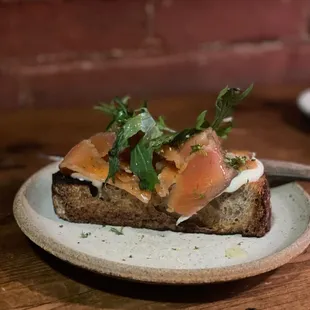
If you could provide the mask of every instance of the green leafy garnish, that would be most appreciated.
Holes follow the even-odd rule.
[[[113,227],[110,229],[110,231],[115,233],[117,235],[123,235],[123,231],[124,227],[120,227],[122,228],[119,230],[117,228]]]
[[[233,168],[237,170],[247,162],[248,158],[245,156],[235,156],[233,157],[227,157],[225,158],[225,162]]]
[[[158,182],[159,183],[158,177],[152,163],[153,155],[153,149],[147,146],[143,143],[138,143],[131,153],[130,162],[130,169],[135,175],[139,177],[140,181],[140,188],[143,190],[149,190],[147,189],[153,190]]]
[[[194,128],[187,128],[179,132],[177,132],[166,125],[164,118],[161,115],[157,120],[152,117],[147,107],[147,101],[144,101],[141,107],[135,110],[130,110],[128,106],[128,95],[122,98],[116,97],[109,104],[101,103],[94,108],[111,116],[113,120],[107,125],[107,130],[116,132],[116,139],[111,149],[108,154],[109,160],[109,172],[106,181],[110,179],[115,180],[115,175],[120,169],[120,158],[125,150],[130,152],[130,169],[139,179],[140,189],[153,191],[157,183],[159,183],[158,176],[153,164],[154,153],[160,151],[163,145],[179,146],[194,135],[210,127],[215,130],[218,136],[225,138],[232,128],[232,123],[224,120],[232,113],[234,107],[249,94],[253,86],[252,85],[243,92],[238,89],[226,87],[219,94],[216,101],[216,110],[214,122],[210,123],[206,120],[207,111],[205,110],[198,115]],[[197,144],[192,146],[191,154],[202,149],[201,145]],[[231,162],[232,166],[238,164]]]
[[[176,134],[173,138],[171,142],[171,145],[176,146],[180,145],[190,138],[192,136],[199,132],[201,130],[197,130],[196,128],[187,128]]]
[[[116,97],[109,103],[101,103],[93,108],[100,111],[101,111],[113,117],[111,121],[108,125],[106,129],[107,130],[114,129],[123,125],[127,120],[133,116],[133,111],[128,110],[128,100],[131,98],[128,96],[126,96],[122,98]]]
[[[207,110],[205,110],[199,114],[196,120],[196,124],[195,129],[198,130],[203,130],[208,127],[209,127],[209,124],[205,118],[207,113]]]
[[[166,128],[167,128],[165,121],[163,117],[164,116],[159,116],[158,119],[157,124],[159,128],[159,129],[164,130]]]
[[[129,147],[129,139],[140,132],[145,133],[130,152],[130,170],[140,179],[140,187],[141,189],[153,191],[157,183],[159,183],[158,177],[152,163],[154,151],[158,150],[164,144],[170,142],[175,135],[165,124],[162,117],[156,122],[147,109],[145,105],[139,109],[125,115],[131,115],[131,117],[122,120],[123,124],[117,133],[117,138],[112,148],[109,153],[109,171],[107,179],[111,178],[114,182],[116,173],[120,170],[120,165],[119,156],[125,149]],[[169,134],[165,132],[170,131]]]
[[[207,128],[212,127],[216,132],[219,137],[223,138],[227,138],[228,133],[232,130],[232,122],[228,122],[223,124],[224,119],[231,116],[234,107],[248,95],[253,87],[252,83],[243,93],[240,89],[225,87],[219,94],[216,101],[216,112],[214,121],[210,124],[205,118],[207,112],[206,110],[200,113],[196,120],[196,124],[194,128],[189,128],[185,129],[177,134],[173,139],[171,143],[173,145],[179,145],[183,143],[192,136],[202,131]]]
[[[157,138],[160,134],[159,128],[156,128],[156,123],[148,111],[146,111],[134,116],[126,121],[117,134],[117,138],[112,148],[109,152],[109,173],[107,179],[115,179],[115,175],[119,170],[119,157],[120,153],[126,149],[129,145],[129,139],[135,135],[140,131],[144,132],[143,142],[146,144],[150,142],[152,138]]]
[[[207,109],[199,114],[196,120],[196,123],[195,128],[187,128],[176,134],[174,136],[171,142],[171,144],[177,146],[181,144],[192,136],[210,126],[209,125],[208,121],[205,118],[207,111]]]
[[[228,122],[223,124],[216,130],[217,135],[223,139],[226,139],[231,130],[232,130],[233,126],[232,122]]]
[[[198,144],[194,145],[191,146],[191,150],[190,154],[200,151],[202,149],[202,145]]]
[[[83,232],[83,230],[80,236],[82,238],[86,238],[90,236],[91,234],[91,232]]]
[[[154,151],[158,151],[163,146],[161,145],[169,144],[173,140],[176,135],[175,133],[170,133],[166,134],[163,134],[155,139],[151,140],[150,142],[150,146]]]
[[[244,99],[251,91],[253,87],[253,83],[243,92],[242,93],[240,89],[225,87],[219,94],[216,101],[216,111],[215,118],[211,125],[212,128],[216,131],[219,129],[224,119],[230,116],[231,116],[234,107]]]
[[[164,132],[166,133],[168,132],[172,134],[176,134],[176,131],[167,126],[166,124],[163,116],[159,116],[157,122],[158,128]]]

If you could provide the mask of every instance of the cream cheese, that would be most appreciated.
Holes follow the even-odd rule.
[[[80,181],[88,181],[92,183],[92,185],[98,189],[98,193],[100,197],[101,196],[102,188],[104,182],[97,180],[92,179],[85,176],[81,174],[77,173],[72,173],[70,176],[74,179],[78,179]]]
[[[232,193],[236,191],[245,184],[254,182],[258,181],[263,174],[264,172],[264,167],[262,163],[259,160],[255,159],[257,165],[255,168],[251,169],[244,170],[242,171],[234,178],[233,179],[230,184],[223,192],[230,193]]]

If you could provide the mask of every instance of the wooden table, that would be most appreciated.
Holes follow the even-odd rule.
[[[24,110],[1,112],[0,119],[0,262],[0,309],[30,309],[34,310],[69,309],[194,309],[229,309],[233,310],[258,309],[310,309],[310,252],[307,251],[290,263],[270,273],[247,279],[230,283],[187,287],[145,285],[99,276],[72,266],[46,253],[28,240],[17,227],[12,214],[12,203],[15,193],[28,176],[49,162],[43,155],[63,155],[73,144],[95,132],[103,130],[107,120],[100,112],[96,112],[89,108],[67,109]],[[301,118],[292,102],[277,102],[254,96],[239,108],[235,114],[235,128],[226,143],[227,147],[247,149],[256,151],[259,157],[289,160],[310,164],[310,126]],[[158,114],[165,114],[170,125],[178,128],[191,125],[199,111],[213,106],[214,96],[197,95],[177,98],[156,100],[150,103],[151,110]],[[301,183],[304,187],[310,194],[310,183]],[[211,115],[215,109],[211,108]]]

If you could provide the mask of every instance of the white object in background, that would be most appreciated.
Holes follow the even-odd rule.
[[[310,117],[310,89],[305,89],[307,90],[302,91],[297,98],[297,104],[300,110],[306,115]]]

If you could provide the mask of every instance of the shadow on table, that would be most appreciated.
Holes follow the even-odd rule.
[[[12,205],[14,200],[14,197],[20,187],[24,181],[24,180],[16,178],[16,179],[9,180],[5,180],[2,182],[0,182],[0,194],[1,192],[0,199],[0,226],[8,223],[12,221],[13,217]],[[0,170],[1,172],[1,168],[0,166]]]
[[[82,269],[61,260],[49,254],[32,243],[35,253],[51,267],[56,271],[69,278],[93,289],[102,291],[113,294],[131,298],[164,302],[180,303],[213,302],[225,299],[230,298],[254,287],[267,279],[273,272],[271,272],[258,276],[236,281],[222,283],[199,285],[165,285],[147,284],[125,280],[104,276]]]

